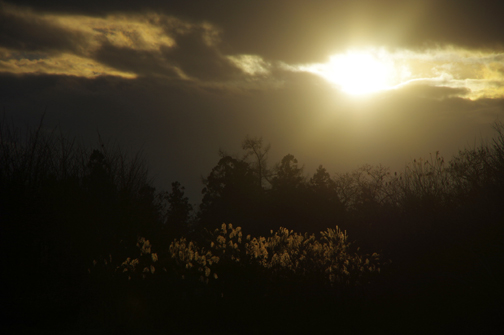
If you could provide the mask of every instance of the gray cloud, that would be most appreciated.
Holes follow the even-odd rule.
[[[71,75],[93,76],[107,74],[131,77],[135,75],[148,76],[161,76],[167,78],[210,81],[220,81],[239,77],[243,73],[219,50],[220,30],[208,23],[195,23],[151,12],[142,14],[113,14],[103,17],[57,15],[40,12],[34,12],[24,7],[5,5],[0,36],[0,69],[16,73],[26,73],[35,72]],[[60,54],[57,59],[54,54]]]
[[[163,54],[169,61],[182,69],[187,74],[192,77],[208,80],[220,80],[229,78],[232,74],[239,74],[238,70],[228,59],[224,58],[216,47],[207,44],[203,38],[203,32],[199,29],[189,33],[180,35],[175,37],[176,46],[172,48],[163,48]]]
[[[86,46],[86,38],[80,32],[66,30],[50,21],[32,14],[27,11],[14,14],[5,10],[5,6],[0,3],[0,46],[13,49],[21,52],[26,51],[30,52],[34,51],[43,52],[56,53],[68,51],[80,53]]]
[[[307,2],[303,0],[248,1],[219,0],[210,2],[205,0],[183,1],[161,1],[157,0],[131,1],[108,1],[90,0],[83,2],[79,1],[57,0],[40,1],[30,0],[17,0],[16,3],[53,12],[96,15],[102,16],[120,11],[126,13],[140,13],[150,10],[188,20],[209,22],[223,29],[223,39],[233,54],[259,54],[270,60],[282,60],[290,63],[303,62],[321,62],[327,55],[358,43],[407,48],[423,48],[427,44],[445,43],[474,48],[495,47],[503,47],[504,35],[504,23],[501,17],[504,5],[498,1],[485,0],[481,1],[465,0],[415,0],[411,1],[391,0],[376,1],[372,0],[341,1],[316,0]]]
[[[159,55],[159,53],[146,50],[137,50],[125,47],[118,47],[108,43],[103,43],[101,47],[92,54],[92,58],[102,63],[123,71],[127,71],[142,75],[160,75],[169,78],[177,78],[179,77],[172,65]]]

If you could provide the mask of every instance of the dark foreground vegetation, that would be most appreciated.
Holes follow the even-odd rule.
[[[204,181],[203,201],[194,211],[178,181],[169,192],[157,192],[149,180],[146,166],[139,156],[130,156],[102,145],[90,150],[44,127],[23,133],[4,120],[0,126],[0,229],[2,264],[2,297],[3,328],[12,333],[80,333],[125,334],[142,332],[158,334],[258,333],[427,334],[447,334],[456,333],[501,334],[504,327],[504,127],[497,123],[494,142],[461,152],[447,162],[437,153],[425,160],[415,160],[401,172],[393,173],[381,166],[365,166],[353,172],[332,177],[321,165],[312,178],[306,178],[293,155],[287,155],[272,168],[268,168],[267,149],[260,139],[246,139],[243,143],[244,156],[221,154],[219,162]]]

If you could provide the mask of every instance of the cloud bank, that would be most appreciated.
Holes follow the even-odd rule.
[[[109,14],[102,17],[36,12],[28,8],[15,6],[3,3],[1,12],[3,25],[0,35],[0,71],[15,74],[46,74],[79,76],[90,78],[107,75],[133,79],[139,76],[157,76],[172,80],[184,80],[202,85],[235,88],[270,88],[281,84],[286,78],[282,71],[304,71],[325,77],[330,63],[293,64],[282,60],[270,61],[258,54],[226,54],[222,47],[223,30],[207,21],[195,22],[152,12],[137,14]],[[470,49],[448,45],[442,47],[420,50],[396,49],[390,53],[382,48],[369,48],[365,51],[393,69],[393,77],[388,88],[399,89],[412,83],[461,89],[460,97],[473,100],[484,98],[502,98],[504,94],[504,52]],[[369,80],[363,75],[362,82]]]

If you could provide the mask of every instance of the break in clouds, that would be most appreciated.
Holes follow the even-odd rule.
[[[3,4],[1,14],[4,28],[0,32],[0,72],[15,74],[38,74],[61,75],[94,78],[100,76],[114,76],[129,79],[140,77],[157,77],[169,81],[174,80],[202,86],[232,89],[268,89],[280,87],[293,78],[289,73],[305,72],[324,78],[337,89],[339,85],[327,75],[333,70],[331,60],[338,55],[327,55],[327,62],[292,64],[279,59],[268,59],[259,54],[235,54],[224,39],[222,29],[210,22],[203,21],[199,22],[180,19],[176,17],[152,12],[146,12],[133,15],[116,13],[100,17],[57,14],[37,12],[24,7]],[[504,94],[504,53],[486,50],[470,49],[448,45],[433,48],[410,50],[377,48],[357,49],[388,68],[387,90],[400,90],[407,86],[417,87],[424,86],[451,88],[451,96],[474,100],[485,98],[502,98]],[[367,81],[366,67],[362,67],[352,76],[361,81]]]

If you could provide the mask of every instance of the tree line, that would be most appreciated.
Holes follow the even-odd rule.
[[[268,158],[269,147],[259,138],[244,138],[241,155],[220,152],[218,162],[203,181],[202,202],[194,209],[180,183],[174,180],[169,191],[158,191],[152,185],[146,163],[139,154],[133,156],[101,144],[90,150],[54,131],[48,132],[41,122],[38,128],[22,132],[4,119],[0,126],[0,241],[4,258],[2,277],[6,286],[14,288],[3,294],[14,323],[29,315],[29,324],[49,327],[57,314],[67,316],[66,326],[99,319],[96,313],[113,313],[108,317],[117,324],[123,319],[136,320],[110,310],[122,310],[122,295],[133,289],[158,310],[151,315],[168,310],[186,325],[195,323],[184,314],[198,305],[201,321],[217,317],[208,310],[237,313],[234,306],[248,299],[258,309],[266,300],[273,305],[282,302],[291,315],[299,316],[292,308],[310,302],[318,313],[344,313],[331,299],[346,303],[348,320],[365,312],[357,302],[363,300],[371,307],[400,314],[405,312],[398,291],[417,292],[422,298],[412,298],[408,303],[427,307],[418,317],[430,317],[441,323],[455,318],[455,314],[441,317],[437,313],[443,308],[472,313],[476,319],[485,315],[490,326],[504,291],[504,206],[504,125],[495,123],[496,137],[489,143],[461,151],[447,162],[438,152],[425,159],[414,160],[401,171],[392,173],[387,167],[366,165],[349,173],[332,175],[321,165],[311,177],[307,177],[294,155],[288,154],[271,167]],[[248,315],[234,314],[239,322],[255,320],[265,312],[255,311]],[[158,295],[181,303],[179,310],[160,301]],[[393,302],[386,309],[379,301],[385,297]],[[82,312],[82,306],[93,306],[94,312]],[[370,318],[389,318],[385,313],[374,315]],[[152,316],[144,315],[139,319],[153,321]],[[458,294],[459,298],[453,300],[444,297]],[[463,307],[468,304],[484,308]],[[241,291],[245,284],[250,292]]]

